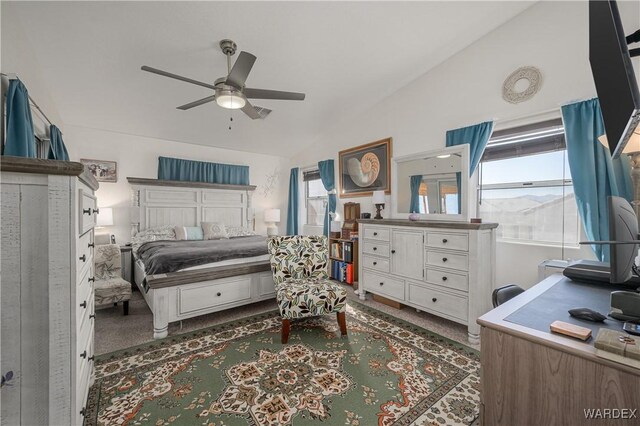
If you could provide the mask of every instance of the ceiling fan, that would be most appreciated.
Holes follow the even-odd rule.
[[[257,57],[245,51],[241,51],[232,68],[231,57],[236,53],[237,45],[231,40],[225,39],[220,42],[220,48],[227,58],[228,73],[226,77],[217,78],[213,84],[199,81],[147,66],[142,66],[141,70],[215,90],[213,95],[177,107],[177,109],[186,110],[214,101],[221,107],[229,109],[240,109],[252,119],[264,119],[272,110],[252,105],[248,99],[292,100],[301,101],[305,99],[305,94],[301,93],[251,88],[245,87],[245,82]]]

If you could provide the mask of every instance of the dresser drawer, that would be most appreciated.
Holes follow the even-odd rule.
[[[426,246],[430,247],[464,251],[468,251],[469,244],[468,243],[468,235],[466,234],[445,233],[435,232],[428,232],[426,239]]]
[[[362,259],[362,267],[372,269],[382,272],[389,273],[390,269],[389,260],[376,257],[372,256],[364,255]]]
[[[77,241],[76,258],[77,267],[76,271],[81,276],[88,266],[92,265],[93,261],[93,251],[94,239],[93,232],[88,231],[81,236]]]
[[[386,241],[386,242],[390,241],[390,229],[380,228],[365,227],[364,234],[363,238],[367,240],[373,240]]]
[[[438,270],[430,268],[426,268],[426,274],[425,272],[426,281],[432,284],[449,288],[468,292],[468,276],[465,274],[461,274],[448,271]]]
[[[466,322],[468,318],[468,298],[457,296],[442,292],[410,283],[409,288],[409,301],[426,309],[431,310],[454,317],[458,319]]]
[[[378,294],[390,296],[397,300],[405,300],[404,289],[404,281],[392,278],[366,270],[363,272],[364,278],[364,288],[368,291]]]
[[[93,316],[95,312],[95,302],[92,298],[91,300],[87,302],[87,309],[82,309],[79,317],[76,324],[77,329],[76,330],[77,349],[82,353],[82,348],[86,347],[87,343],[93,335],[93,331],[94,321]]]
[[[76,354],[78,362],[76,364],[77,369],[76,384],[76,395],[75,393],[76,408],[77,412],[75,414],[77,418],[81,419],[79,424],[83,424],[82,420],[83,417],[80,413],[86,406],[88,394],[93,368],[94,357],[92,338],[83,349]],[[86,355],[83,357],[79,356],[86,350]]]
[[[383,243],[372,241],[365,241],[363,244],[363,253],[381,256],[389,257],[389,246],[387,243]]]
[[[191,287],[178,289],[178,302],[179,314],[186,314],[213,307],[236,302],[246,301],[251,299],[251,277],[246,278],[236,278],[212,287],[210,284],[198,285]]]
[[[76,313],[76,324],[80,324],[82,317],[90,310],[90,306],[93,299],[93,282],[89,282],[88,280],[93,277],[93,267],[88,267],[83,273],[76,287],[76,305],[75,309]]]
[[[83,189],[79,189],[79,211],[78,215],[79,219],[78,221],[79,225],[79,234],[82,234],[95,227],[97,211],[96,202],[96,197],[91,193]]]
[[[432,266],[454,269],[462,271],[468,271],[468,255],[427,249],[426,252],[426,261],[427,265]]]

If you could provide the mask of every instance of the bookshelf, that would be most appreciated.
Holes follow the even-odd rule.
[[[335,280],[347,283],[351,285],[358,280],[358,239],[329,238],[329,251],[330,263],[329,267],[330,277]]]

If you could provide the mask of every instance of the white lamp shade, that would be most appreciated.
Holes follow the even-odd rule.
[[[640,152],[640,126],[638,126],[632,134],[627,143],[623,149],[622,154],[632,154]],[[608,149],[609,147],[608,141],[606,133],[598,138],[599,142],[603,145]]]
[[[276,223],[280,222],[280,210],[278,209],[268,209],[264,211],[264,221],[267,222],[272,223]]]
[[[97,216],[97,220],[96,225],[101,227],[108,226],[112,226],[113,224],[113,209],[111,208],[99,208],[99,212]]]
[[[373,204],[385,204],[385,193],[382,189],[378,191],[373,191],[372,200]]]

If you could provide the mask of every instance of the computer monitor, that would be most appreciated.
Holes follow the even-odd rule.
[[[626,199],[611,195],[608,199],[609,223],[609,240],[613,241],[610,247],[610,283],[624,283],[628,281],[632,278],[635,264],[635,259],[638,254],[638,220],[632,206]]]

